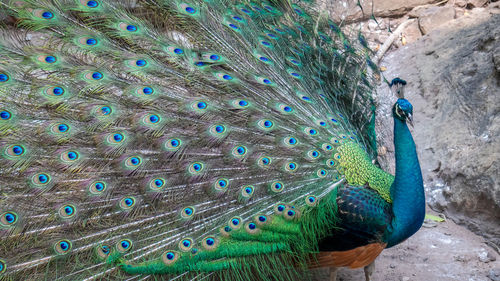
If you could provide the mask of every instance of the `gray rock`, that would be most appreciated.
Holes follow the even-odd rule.
[[[493,281],[500,281],[500,268],[495,268],[497,269],[491,269],[488,274],[488,278],[492,280]]]
[[[404,1],[396,0],[381,0],[365,1],[361,2],[363,7],[364,15],[362,12],[356,5],[356,1],[345,1],[346,6],[344,6],[344,1],[319,0],[320,7],[334,11],[346,11],[347,14],[342,17],[344,18],[336,18],[340,13],[333,13],[332,15],[334,20],[358,21],[362,19],[370,19],[372,10],[375,17],[389,17],[393,18],[404,15],[415,7],[418,6],[440,2],[440,0],[408,0]]]
[[[424,35],[436,29],[441,25],[450,21],[454,19],[455,15],[455,9],[450,6],[442,7],[438,7],[434,6],[427,9],[421,12],[419,18],[418,22],[420,30]]]

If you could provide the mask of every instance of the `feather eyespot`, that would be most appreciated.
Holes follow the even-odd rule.
[[[237,158],[243,158],[247,153],[247,148],[244,146],[235,146],[232,151],[232,155]]]
[[[279,203],[275,205],[274,210],[275,214],[281,215],[279,214],[281,214],[285,211],[286,207],[286,205],[282,203]]]
[[[333,149],[332,145],[326,143],[322,145],[322,149],[327,152],[327,151],[331,151]]]
[[[330,142],[335,145],[337,145],[341,143],[341,141],[334,137],[330,139]]]
[[[7,269],[7,265],[6,265],[5,261],[4,261],[0,259],[0,274],[1,274],[5,273]]]
[[[104,74],[102,72],[96,71],[92,71],[94,72],[89,72],[85,74],[85,78],[91,81],[98,81],[104,78]]]
[[[76,210],[75,206],[70,204],[66,204],[59,208],[58,213],[61,218],[66,219],[73,218],[76,214]]]
[[[222,192],[227,190],[229,186],[229,181],[227,179],[223,178],[216,180],[216,182],[214,184],[214,189],[217,191]]]
[[[241,30],[240,29],[238,26],[232,23],[229,23],[228,26],[233,29],[237,31]]]
[[[165,186],[166,184],[166,180],[163,178],[155,178],[151,180],[150,179],[149,186],[150,190],[154,191],[158,191],[162,190]]]
[[[326,163],[327,167],[331,168],[335,166],[336,163],[335,162],[333,159],[329,159],[325,161],[327,162]]]
[[[219,229],[220,233],[225,237],[230,237],[233,230],[230,226],[227,225]]]
[[[292,220],[299,217],[298,214],[299,214],[298,211],[297,211],[293,209],[287,209],[289,210],[285,210],[283,213],[284,218],[288,220]]]
[[[253,222],[249,222],[245,224],[245,229],[247,233],[252,234],[257,234],[261,232],[261,230],[259,229],[257,224]]]
[[[70,132],[71,127],[67,124],[63,123],[55,123],[49,127],[49,132],[53,133],[54,135],[58,135],[60,136],[69,132]]]
[[[116,245],[116,249],[121,253],[124,253],[130,250],[133,246],[133,244],[131,240],[129,239],[123,239],[119,241],[118,241]]]
[[[279,106],[279,110],[284,113],[287,114],[292,113],[294,111],[292,107],[287,105],[282,104],[280,105]]]
[[[192,218],[195,213],[196,212],[194,207],[189,206],[182,209],[180,213],[181,218],[185,220]]]
[[[151,114],[146,114],[142,119],[142,123],[145,125],[154,127],[159,125],[160,124],[161,124],[162,119],[160,115],[149,113]]]
[[[179,10],[183,13],[191,16],[196,15],[198,14],[198,10],[194,7],[193,6],[186,3],[180,3],[178,6]]]
[[[119,144],[125,141],[125,136],[121,133],[116,132],[118,133],[116,133],[112,133],[108,135],[106,139],[108,144],[114,145]]]
[[[50,19],[54,18],[54,14],[50,11],[43,11],[39,12],[41,17],[44,19]]]
[[[154,89],[152,87],[146,86],[144,87],[142,87],[138,89],[139,96],[140,95],[144,95],[149,96],[153,94],[154,93]]]
[[[204,249],[209,251],[214,250],[218,247],[219,243],[219,240],[214,236],[207,236],[209,237],[205,237],[202,241],[202,245]]]
[[[123,22],[119,24],[119,28],[123,31],[132,32],[136,32],[138,31],[138,27],[136,25],[125,23],[123,23]]]
[[[226,127],[223,125],[212,125],[209,130],[211,135],[214,136],[221,137],[219,136],[224,136],[226,132]]]
[[[262,167],[260,168],[265,168],[269,167],[272,161],[271,157],[263,156],[259,158],[257,162],[258,166]]]
[[[86,6],[90,8],[95,8],[99,6],[99,2],[98,2],[94,0],[91,0],[86,2]]]
[[[327,176],[327,171],[323,169],[319,169],[316,174],[318,174],[316,175],[320,178],[323,178]]]
[[[66,151],[62,153],[61,154],[60,158],[63,162],[70,163],[75,161],[79,159],[80,158],[80,154],[76,151],[70,150],[71,151]]]
[[[125,168],[136,168],[142,165],[143,160],[142,159],[140,156],[131,156],[127,158],[124,161]]]
[[[318,201],[316,197],[317,196],[315,196],[310,195],[305,197],[305,201],[306,205],[307,205],[312,207],[317,205]]]
[[[163,253],[162,257],[162,261],[164,264],[168,266],[173,264],[177,261],[180,256],[179,253],[178,253],[174,251],[168,251],[164,253]]]
[[[275,181],[270,184],[270,188],[271,192],[275,193],[279,193],[283,191],[284,187],[284,184],[280,181]]]
[[[101,106],[97,106],[94,111],[95,115],[98,117],[106,117],[112,115],[114,112],[113,108],[107,105],[103,105]]]
[[[59,241],[54,244],[54,249],[57,255],[64,255],[71,251],[72,247],[72,244],[70,240],[64,239]]]
[[[185,54],[185,53],[184,49],[180,48],[176,46],[169,46],[165,48],[166,50],[170,55],[177,56]]]
[[[47,96],[56,97],[60,97],[64,95],[65,94],[65,90],[63,87],[57,86],[52,86],[54,87],[49,87],[44,91]]]
[[[166,141],[164,146],[165,148],[166,149],[170,151],[176,151],[182,146],[182,142],[181,140],[176,138],[171,138],[173,139],[169,139]]]
[[[254,216],[253,220],[257,225],[257,226],[261,227],[265,225],[270,223],[271,221],[271,216],[266,215],[262,214],[256,214],[258,215]]]
[[[269,78],[263,77],[255,77],[256,81],[261,84],[271,86],[275,86],[275,83],[271,80]]]
[[[241,188],[240,197],[240,198],[244,200],[249,200],[247,199],[251,198],[254,193],[254,187],[250,185],[246,185],[248,186],[244,186]]]
[[[188,168],[188,172],[193,175],[199,174],[199,173],[203,171],[204,167],[204,164],[200,162],[195,162],[191,164],[190,164]]]
[[[285,171],[290,172],[288,173],[292,173],[296,171],[298,167],[298,164],[294,162],[287,162],[289,163],[285,163],[284,167]]]
[[[139,59],[135,61],[135,65],[139,67],[143,67],[147,65],[147,61],[142,59]]]
[[[273,46],[272,43],[268,42],[270,41],[263,40],[258,41],[260,42],[260,44],[264,46],[269,48]]]
[[[106,259],[109,255],[111,251],[109,246],[105,245],[100,245],[95,248],[97,254],[99,258],[104,259]]]
[[[204,102],[198,102],[197,104],[197,108],[200,109],[205,109],[207,108],[207,104]]]
[[[274,128],[275,124],[270,120],[266,119],[259,120],[257,124],[259,128],[265,131],[270,131]]]
[[[185,238],[180,241],[178,246],[181,251],[185,252],[189,252],[192,248],[194,244],[193,240],[190,238]]]
[[[26,150],[24,146],[22,145],[10,145],[5,148],[5,155],[6,155],[12,158],[20,157],[26,153]]]
[[[303,131],[304,131],[307,135],[314,136],[318,135],[318,131],[315,129],[310,127],[306,127],[306,129],[305,127]]]
[[[99,195],[103,193],[106,189],[107,188],[107,184],[105,182],[101,181],[94,181],[96,182],[92,182],[89,186],[89,192],[94,195]]]
[[[317,150],[311,150],[307,152],[307,158],[311,159],[309,160],[314,160],[319,158],[321,155],[321,153]]]
[[[34,174],[31,178],[31,182],[34,188],[43,188],[48,187],[51,182],[51,178],[49,174],[45,173],[36,173],[38,174]]]
[[[234,100],[233,102],[232,100],[232,105],[236,108],[245,108],[249,106],[249,102],[245,100]]]
[[[57,132],[61,133],[65,133],[69,130],[69,126],[66,124],[64,124],[60,123],[62,124],[58,124],[56,125],[57,129]]]
[[[285,146],[290,147],[295,147],[299,142],[296,138],[292,137],[287,137],[283,139],[283,144],[284,142]]]
[[[0,227],[10,227],[16,224],[17,223],[19,218],[17,214],[14,212],[7,211],[7,212],[2,213],[0,216]]]
[[[236,230],[240,228],[241,228],[242,224],[242,219],[239,217],[234,217],[229,220],[228,224],[232,229]]]
[[[0,73],[0,83],[2,83],[6,82],[10,79],[8,75],[5,73]]]
[[[129,210],[133,208],[136,204],[136,199],[132,196],[128,197],[126,197],[120,200],[119,205],[120,208],[124,210]]]
[[[10,112],[6,110],[2,110],[0,113],[0,119],[3,120],[8,120],[12,118],[12,114]]]
[[[208,107],[208,106],[207,102],[198,100],[191,103],[191,108],[197,113],[202,113],[206,111]]]

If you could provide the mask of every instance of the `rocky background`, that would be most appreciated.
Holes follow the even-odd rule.
[[[378,52],[381,76],[389,81],[396,77],[404,78],[408,83],[405,96],[414,106],[414,127],[412,131],[417,147],[424,177],[429,213],[442,214],[449,220],[443,223],[428,221],[418,233],[397,247],[385,251],[377,260],[378,265],[373,280],[486,280],[500,281],[500,150],[500,2],[481,0],[436,1],[432,0],[375,0],[362,2],[364,14],[359,9],[342,18],[361,29],[373,49]],[[377,130],[379,145],[379,161],[384,168],[394,173],[391,107],[395,100],[386,83],[381,83],[377,90],[378,109],[377,116]],[[345,269],[340,275],[340,280],[364,280],[363,270],[353,273]],[[337,1],[325,1],[320,5],[331,11],[346,11],[350,9]],[[383,52],[386,43],[392,43],[387,53]],[[396,31],[403,31],[397,37],[389,38]],[[373,9],[376,21],[368,19]]]
[[[405,95],[415,106],[415,126],[413,133],[418,149],[427,191],[429,205],[436,211],[443,212],[450,218],[488,239],[492,245],[500,246],[500,11],[500,1],[483,8],[466,9],[452,5],[438,6],[429,5],[412,9],[408,14],[411,21],[396,43],[397,48],[389,52],[380,63],[382,69],[388,69],[381,73],[389,80],[397,76],[409,81]],[[378,113],[381,117],[379,124],[381,151],[380,162],[389,167],[393,162],[391,132],[385,128],[392,128],[390,108],[386,106]],[[386,84],[382,83],[378,90],[378,101],[385,104],[389,91]]]

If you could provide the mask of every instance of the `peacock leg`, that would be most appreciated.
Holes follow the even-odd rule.
[[[372,263],[367,266],[364,267],[365,276],[365,280],[368,281],[372,280],[371,279],[371,275],[373,274],[375,267],[375,261],[372,262]]]
[[[337,279],[337,274],[338,268],[336,267],[330,267],[330,281],[336,281]]]

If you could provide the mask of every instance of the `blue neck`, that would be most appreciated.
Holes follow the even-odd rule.
[[[416,147],[411,134],[405,121],[394,118],[394,138],[396,165],[395,179],[390,190],[390,195],[393,201],[392,208],[394,215],[391,226],[389,228],[387,247],[391,247],[400,243],[415,233],[422,225],[425,215],[425,199],[422,175],[416,151]]]

